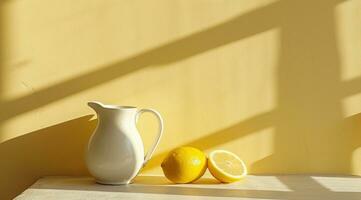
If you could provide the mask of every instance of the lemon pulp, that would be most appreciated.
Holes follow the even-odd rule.
[[[236,155],[233,153],[228,151],[222,150],[215,150],[209,154],[208,164],[208,168],[212,175],[221,182],[228,183],[240,180],[242,178],[247,174],[247,169],[244,162]]]

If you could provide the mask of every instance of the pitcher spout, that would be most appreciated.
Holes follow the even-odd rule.
[[[90,101],[89,103],[88,101],[88,106],[92,108],[96,113],[100,113],[101,110],[104,109],[105,105],[97,101]]]

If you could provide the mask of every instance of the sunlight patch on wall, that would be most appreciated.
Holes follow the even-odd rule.
[[[218,149],[222,149],[229,150],[237,154],[242,159],[245,161],[248,168],[255,162],[271,155],[274,153],[274,147],[275,127],[269,127],[252,133],[243,137],[238,138],[231,141],[218,146],[212,147],[205,152],[209,152],[212,150]]]
[[[101,97],[109,101],[141,106],[142,107],[153,107],[157,109],[163,114],[167,124],[165,139],[168,143],[161,143],[160,150],[165,150],[177,144],[181,145],[186,141],[191,141],[206,135],[218,132],[255,116],[270,112],[275,108],[277,96],[275,74],[277,63],[278,52],[272,49],[278,48],[279,29],[275,28],[248,38],[228,44],[219,48],[210,50],[187,59],[161,66],[144,68],[121,78],[110,82],[104,86],[99,87],[95,90],[106,90],[106,88],[117,88],[118,92]],[[145,141],[152,140],[151,135],[145,134]],[[144,121],[146,127],[152,126],[149,121]],[[178,140],[181,136],[182,141]]]
[[[8,20],[12,26],[7,27],[9,36],[7,49],[11,49],[11,60],[6,68],[7,80],[9,87],[2,96],[8,100],[30,94],[35,90],[40,90],[73,78],[79,77],[87,73],[113,64],[135,55],[189,36],[195,33],[214,27],[242,14],[270,4],[276,1],[266,0],[261,1],[245,1],[239,2],[235,1],[221,2],[188,4],[181,1],[167,1],[155,3],[141,1],[112,3],[99,2],[95,3],[90,3],[85,6],[81,3],[74,3],[70,1],[57,2],[56,9],[43,9],[51,6],[45,2],[14,1],[7,9],[12,12]],[[157,12],[153,13],[152,6],[156,6]],[[138,11],[141,15],[135,14],[134,9]],[[225,7],[219,11],[219,6]],[[203,7],[200,11],[198,6]]]
[[[357,94],[352,96],[346,97],[342,100],[342,105],[343,115],[345,118],[357,114],[361,113],[361,93]]]
[[[361,176],[361,164],[360,160],[361,156],[361,147],[360,147],[356,149],[355,149],[352,154],[352,164],[351,162],[352,166],[350,167],[352,167],[352,171],[351,173],[355,175]],[[358,138],[360,138],[359,136]]]
[[[188,88],[183,90],[185,99],[192,114],[188,122],[189,128],[186,132],[192,132],[196,135],[204,133],[211,133],[221,129],[226,128],[259,114],[267,113],[276,107],[277,97],[276,76],[273,76],[276,72],[278,52],[273,50],[278,48],[279,30],[276,28],[218,48],[204,53],[188,60],[179,65],[186,70],[183,85]]]
[[[345,81],[346,80],[350,80],[361,76],[361,62],[359,49],[361,48],[361,28],[360,24],[361,18],[361,13],[359,9],[361,5],[361,1],[356,0],[354,1],[345,1],[340,4],[336,7],[335,14],[336,25],[337,29],[338,45],[340,56],[340,60],[342,68],[341,71],[341,79]]]
[[[190,4],[186,1],[178,0],[173,1],[173,7],[179,8],[172,11],[177,15],[173,21],[173,22],[179,23],[177,29],[178,32],[181,31],[182,35],[186,37],[186,36],[195,32],[204,30],[212,26],[220,24],[226,22],[244,14],[261,9],[270,5],[280,0],[259,0],[255,1],[251,0],[244,0],[240,1],[226,0],[221,1],[215,0],[203,0],[195,1]],[[136,4],[143,5],[145,9],[139,12],[146,13],[152,13],[149,15],[157,15],[150,8],[155,5],[151,1],[148,6],[144,6],[145,1],[140,1]],[[218,8],[222,6],[221,10]],[[181,12],[185,10],[188,12]],[[203,9],[199,9],[200,6]],[[162,13],[158,13],[163,16]],[[188,29],[190,31],[185,31]]]

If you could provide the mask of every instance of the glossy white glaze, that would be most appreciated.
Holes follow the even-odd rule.
[[[150,109],[142,109],[138,110],[136,107],[122,106],[105,105],[99,102],[88,102],[89,106],[94,109],[98,117],[98,123],[94,132],[89,141],[86,151],[86,163],[90,173],[95,177],[98,183],[107,184],[112,184],[116,185],[121,184],[128,184],[132,180],[151,157],[160,140],[163,130],[163,121],[160,115],[157,111]],[[146,156],[144,156],[144,148],[143,143],[136,127],[136,123],[140,114],[144,112],[149,112],[154,114],[159,120],[159,134]]]

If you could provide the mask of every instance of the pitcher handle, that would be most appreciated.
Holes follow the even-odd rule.
[[[138,120],[138,119],[141,114],[147,112],[151,113],[156,116],[159,122],[159,128],[158,135],[155,141],[152,145],[149,150],[146,154],[144,158],[143,168],[151,158],[154,152],[160,141],[163,131],[163,120],[160,114],[160,113],[153,109],[141,109],[137,112],[136,117],[136,119],[135,120],[137,124]]]

